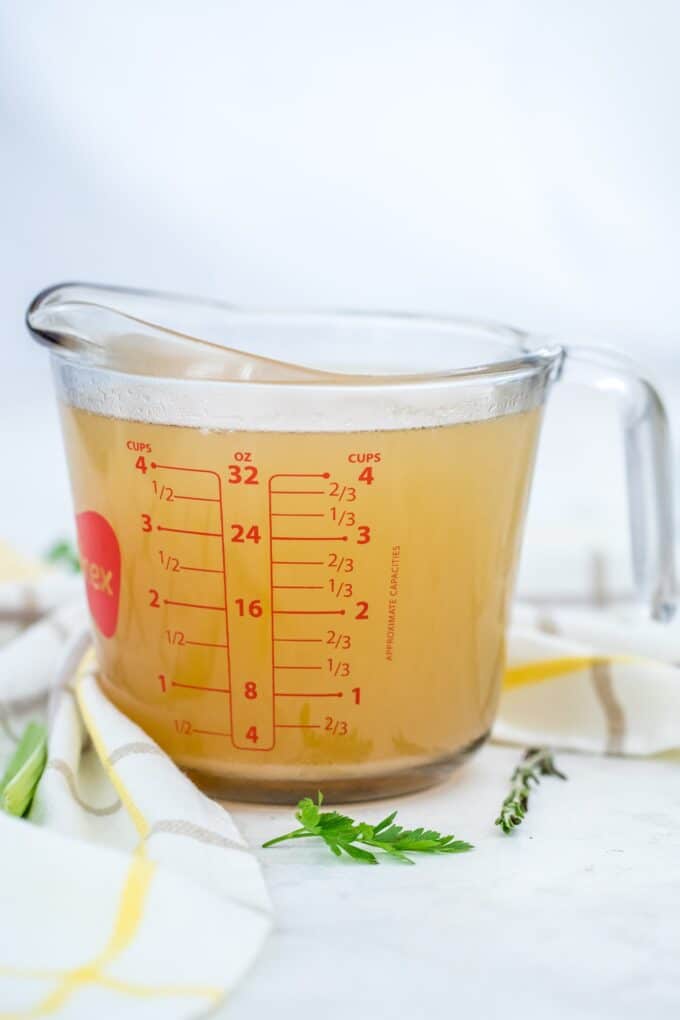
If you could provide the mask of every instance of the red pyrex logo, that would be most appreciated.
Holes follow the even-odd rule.
[[[79,550],[90,612],[97,627],[105,637],[112,637],[116,630],[118,616],[120,593],[121,559],[119,543],[111,525],[103,516],[94,511],[87,511],[77,515],[76,519]]]

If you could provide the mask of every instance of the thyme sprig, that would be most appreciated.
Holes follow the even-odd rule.
[[[529,748],[525,752],[520,763],[512,773],[510,784],[510,792],[503,802],[495,823],[507,834],[522,823],[528,811],[531,786],[539,784],[542,776],[554,776],[566,781],[567,776],[557,769],[551,752],[544,748]]]

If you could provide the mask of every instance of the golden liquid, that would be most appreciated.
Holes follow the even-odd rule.
[[[393,431],[327,433],[220,432],[119,420],[63,406],[62,413],[76,512],[97,511],[113,526],[121,551],[120,605],[116,631],[109,639],[95,630],[103,684],[109,696],[183,766],[235,795],[284,799],[321,788],[359,796],[423,785],[488,732],[494,717],[504,663],[504,634],[541,412],[532,411],[469,424]]]

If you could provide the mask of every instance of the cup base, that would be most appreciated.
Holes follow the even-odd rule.
[[[245,779],[241,776],[218,775],[191,768],[184,769],[187,776],[208,796],[220,800],[269,804],[295,804],[304,796],[316,796],[318,789],[323,792],[325,803],[333,804],[375,800],[417,792],[443,781],[471,755],[485,743],[489,735],[488,729],[484,734],[450,755],[382,775],[378,773],[367,776],[358,771],[356,776],[333,777],[330,773],[327,778],[270,780],[254,778]]]

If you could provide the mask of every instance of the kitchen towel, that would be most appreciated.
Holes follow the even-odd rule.
[[[605,609],[597,606],[537,607],[517,605],[509,635],[508,660],[498,717],[493,731],[495,739],[522,744],[547,744],[559,748],[633,755],[646,755],[680,749],[680,629],[676,623],[662,624],[646,619],[641,610],[622,606]]]
[[[200,793],[151,739],[106,699],[97,685],[80,578],[55,571],[44,573],[21,563],[0,547],[0,576],[19,578],[0,583],[0,764],[5,766],[28,719],[50,720],[48,761],[26,821],[0,813],[3,877],[0,888],[0,1020],[57,1016],[73,1020],[118,1017],[170,1020],[203,1016],[233,988],[257,956],[271,926],[271,909],[261,870],[225,809]]]
[[[651,620],[646,609],[623,596],[617,579],[625,575],[620,562],[596,549],[577,556],[567,570],[563,589],[557,580],[549,597],[544,592],[515,606],[508,638],[508,660],[494,738],[520,744],[541,744],[584,751],[645,756],[680,749],[680,616],[664,624]]]

